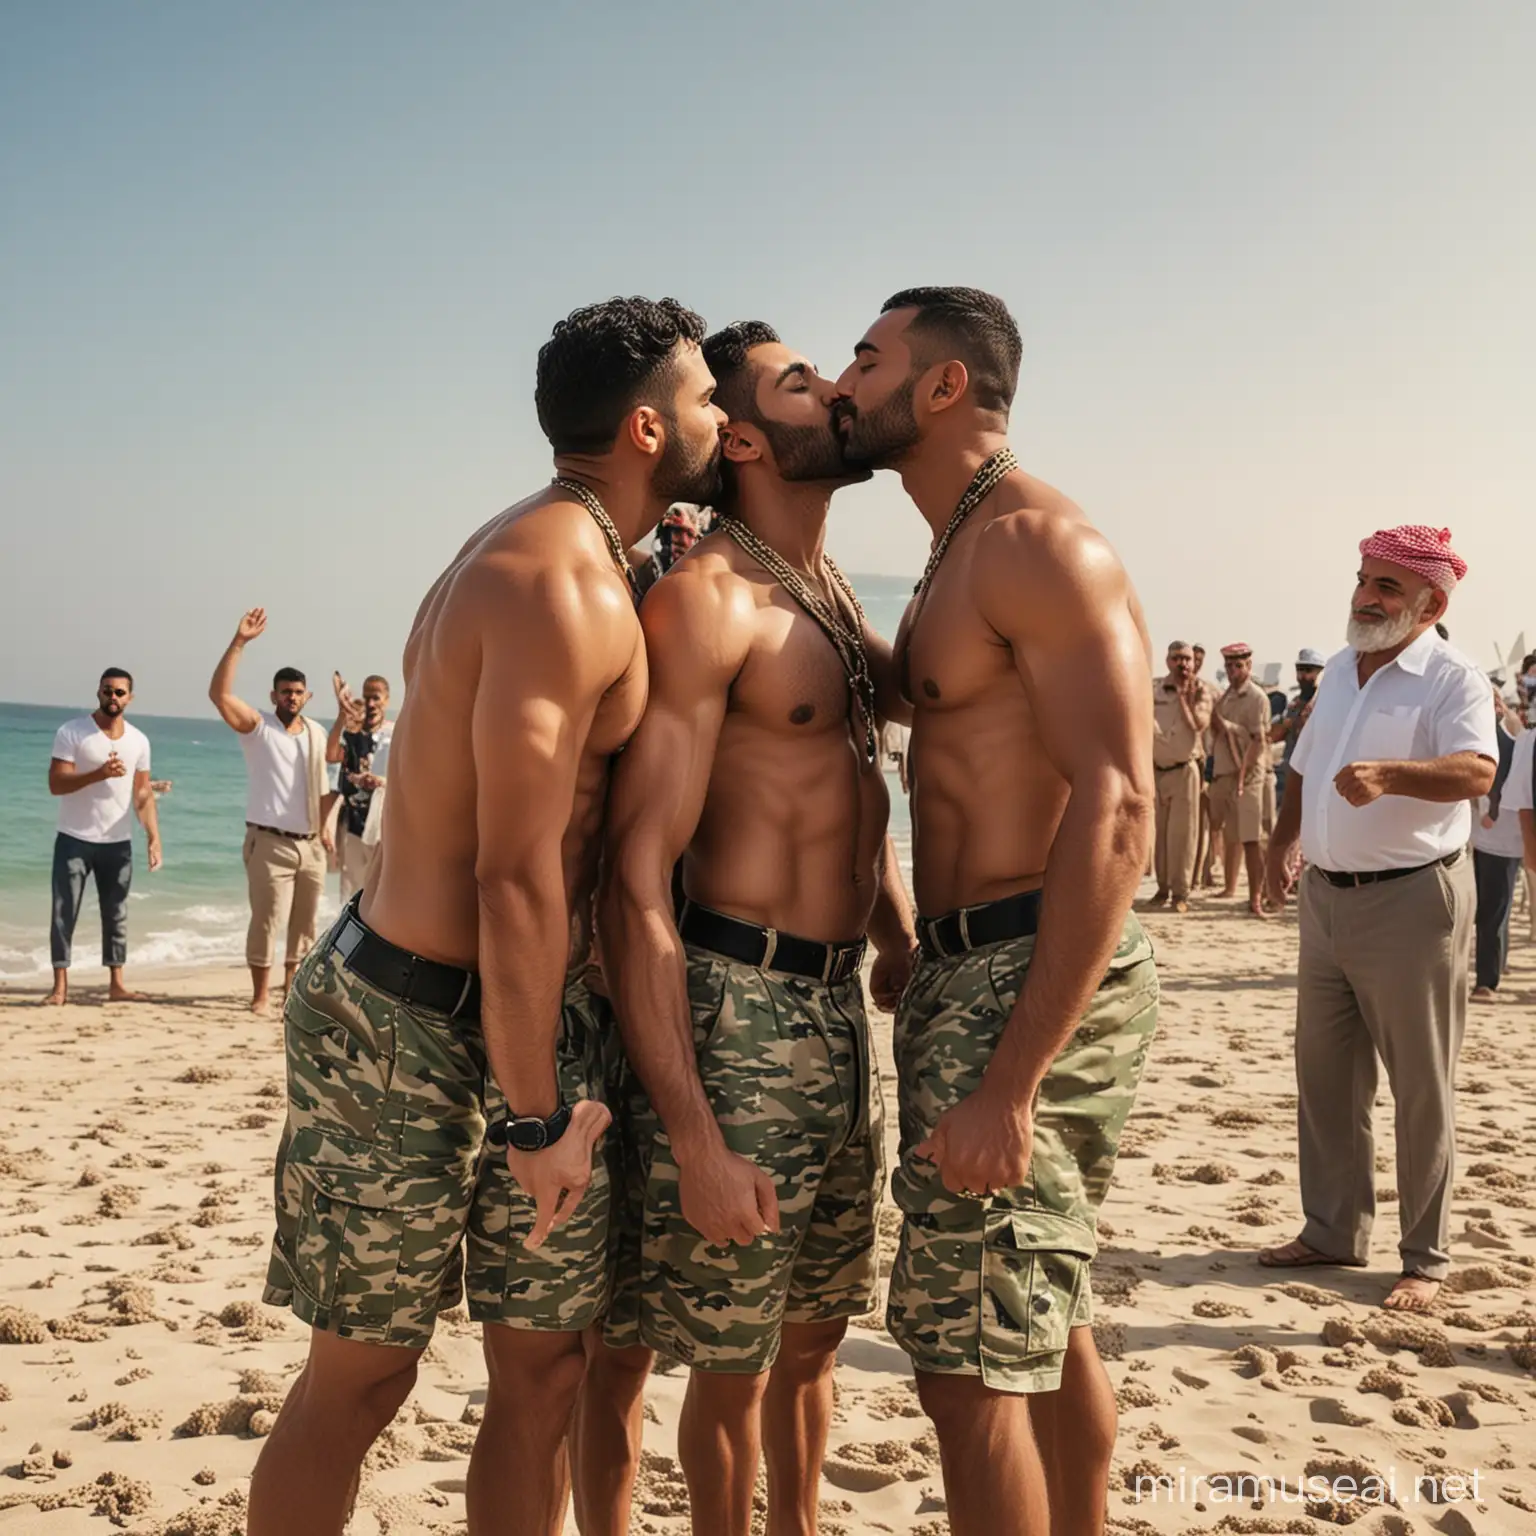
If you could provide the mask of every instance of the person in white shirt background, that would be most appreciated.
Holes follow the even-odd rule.
[[[1283,901],[1285,862],[1299,835],[1308,866],[1299,886],[1300,943],[1296,1038],[1299,1174],[1305,1224],[1298,1239],[1258,1255],[1265,1266],[1366,1265],[1375,1210],[1373,1110],[1380,1054],[1394,1098],[1401,1274],[1383,1304],[1398,1311],[1427,1309],[1449,1270],[1448,1233],[1454,1162],[1453,1080],[1466,1020],[1474,893],[1468,846],[1474,801],[1492,787],[1498,753],[1487,678],[1434,631],[1467,567],[1450,547],[1450,531],[1405,525],[1364,540],[1344,650],[1328,662],[1291,762],[1286,796],[1268,855],[1266,881],[1272,901]]]
[[[301,959],[313,945],[331,843],[320,811],[327,791],[325,731],[301,713],[311,696],[303,672],[283,667],[274,675],[271,712],[259,712],[233,692],[243,648],[265,631],[266,611],[257,607],[244,615],[212,678],[209,696],[225,722],[240,735],[249,773],[244,847],[251,911],[246,956],[252,979],[252,1012],[264,1012],[269,1005],[273,946],[279,935],[285,939],[283,995]]]
[[[55,982],[45,1002],[57,1006],[67,1002],[73,937],[88,880],[95,880],[102,922],[103,964],[109,970],[109,1001],[143,1001],[143,995],[127,989],[123,976],[127,953],[127,904],[132,874],[132,812],[136,812],[147,834],[149,870],[160,868],[162,853],[155,800],[150,779],[150,746],[147,737],[124,719],[134,689],[131,674],[120,668],[109,668],[100,676],[97,710],[61,725],[55,736],[49,768],[49,791],[61,800],[53,863],[50,947]]]
[[[377,846],[377,837],[368,836],[368,822],[375,819],[374,800],[382,797],[384,778],[382,764],[394,727],[387,717],[390,696],[388,680],[375,673],[364,679],[361,701],[355,698],[338,671],[332,677],[339,711],[327,741],[326,762],[336,768],[336,785],[322,799],[321,814],[326,831],[333,833],[340,876],[340,894],[343,904],[367,883]]]
[[[1494,1002],[1507,959],[1511,911],[1524,857],[1518,802],[1523,798],[1529,804],[1533,748],[1536,732],[1522,731],[1518,717],[1505,704],[1497,680],[1491,690],[1497,729],[1498,768],[1490,793],[1475,804],[1472,840],[1477,902],[1475,925],[1473,1003]],[[1523,782],[1525,792],[1522,798],[1519,787]]]

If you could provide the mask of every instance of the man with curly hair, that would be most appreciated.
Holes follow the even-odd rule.
[[[276,1174],[277,1229],[264,1299],[290,1308],[312,1328],[309,1358],[265,1446],[251,1486],[249,1528],[254,1536],[335,1536],[344,1529],[363,1456],[409,1393],[437,1316],[468,1290],[470,1315],[483,1322],[490,1391],[466,1489],[469,1530],[505,1536],[549,1536],[560,1529],[570,1481],[562,1444],[584,1370],[582,1334],[607,1305],[609,1177],[595,1150],[610,1117],[600,1097],[612,1020],[585,978],[601,822],[611,760],[637,725],[647,693],[646,661],[625,555],[674,500],[711,501],[718,481],[720,415],[701,350],[704,322],[674,301],[631,298],[591,305],[561,322],[539,355],[536,402],[557,478],[475,532],[425,596],[405,649],[407,696],[393,735],[384,833],[370,882],[299,968],[285,1013],[289,1103]]]

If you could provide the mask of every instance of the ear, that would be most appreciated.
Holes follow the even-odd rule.
[[[764,446],[756,430],[750,426],[732,422],[721,428],[720,437],[724,457],[734,463],[745,463],[761,460],[764,456]]]
[[[928,371],[924,378],[922,389],[918,393],[930,412],[935,413],[950,409],[967,396],[969,382],[968,373],[963,361],[952,359]]]
[[[660,413],[654,407],[640,406],[631,412],[621,433],[621,438],[646,457],[658,456],[666,445],[666,427]]]
[[[1449,594],[1438,587],[1432,585],[1429,589],[1431,594],[1429,603],[1425,611],[1425,618],[1432,623],[1442,620],[1448,610],[1449,604]]]

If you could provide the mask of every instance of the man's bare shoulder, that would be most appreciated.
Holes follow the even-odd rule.
[[[728,536],[719,533],[702,541],[649,590],[640,610],[648,648],[657,659],[671,651],[704,649],[715,656],[737,655],[750,639],[755,604],[751,585],[739,562],[740,550]]]
[[[1015,603],[1026,596],[1052,609],[1085,592],[1100,593],[1125,587],[1125,570],[1112,546],[1074,502],[1040,482],[1023,477],[1030,485],[1005,499],[981,531],[972,565],[979,599],[984,605],[1000,599]]]

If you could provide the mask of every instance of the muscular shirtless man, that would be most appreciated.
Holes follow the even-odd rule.
[[[877,1075],[871,1065],[860,966],[867,931],[877,947],[874,995],[890,1007],[909,974],[917,939],[886,834],[889,800],[873,745],[890,657],[822,549],[832,492],[868,472],[846,469],[830,417],[832,386],[768,327],[753,321],[712,335],[703,349],[729,420],[723,435],[728,519],[648,594],[642,613],[653,686],[645,718],[614,775],[607,840],[610,875],[601,908],[605,958],[628,1053],[639,1079],[625,1129],[632,1162],[629,1246],[621,1240],[617,1296],[582,1399],[577,1511],[585,1536],[623,1536],[640,1434],[640,1396],[653,1348],[693,1367],[678,1437],[695,1532],[748,1536],[760,1438],[766,1442],[770,1536],[814,1536],[836,1351],[849,1321],[874,1303],[876,1218],[883,1167]],[[671,876],[680,856],[685,901],[674,916]]]
[[[612,755],[627,741],[645,705],[647,666],[623,554],[675,499],[710,500],[718,479],[719,427],[698,317],[671,300],[617,299],[574,312],[540,352],[536,401],[559,478],[480,529],[429,591],[404,653],[409,692],[393,736],[384,835],[371,883],[300,967],[285,1014],[290,1107],[277,1165],[277,1233],[264,1297],[312,1325],[310,1356],[261,1455],[250,1494],[252,1536],[332,1536],[343,1529],[362,1456],[408,1394],[438,1313],[459,1301],[465,1247],[470,1314],[485,1323],[489,1394],[466,1488],[470,1531],[558,1536],[569,1486],[562,1442],[583,1371],[582,1333],[607,1303],[609,1181],[592,1148],[611,1117],[595,1094],[610,1026],[604,1003],[583,984],[599,829]]]
[[[914,1360],[922,1403],[936,1425],[955,1536],[1034,1536],[1102,1530],[1115,1425],[1115,1401],[1088,1326],[1096,1218],[1157,1016],[1157,984],[1148,943],[1130,910],[1153,825],[1151,678],[1147,635],[1135,594],[1114,552],[1067,497],[1020,470],[1004,437],[1022,350],[1015,324],[1000,300],[969,288],[923,288],[896,294],[858,345],[835,408],[851,462],[895,468],[935,535],[932,557],[896,640],[897,671],[914,708],[912,742],[915,884],[922,955],[898,1015],[895,1041],[901,1096],[901,1159],[893,1190],[906,1218],[889,1294],[888,1327]]]

